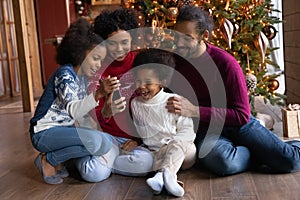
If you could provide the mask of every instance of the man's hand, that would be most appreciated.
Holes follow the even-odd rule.
[[[167,102],[166,109],[167,107],[168,112],[178,114],[187,117],[195,117],[200,118],[199,107],[195,106],[187,99],[183,97],[170,97]]]

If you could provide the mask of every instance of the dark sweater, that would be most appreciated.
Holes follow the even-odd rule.
[[[207,126],[212,119],[215,122],[221,121],[225,118],[225,126],[240,126],[247,123],[250,118],[250,108],[246,84],[243,72],[239,64],[234,57],[225,51],[207,43],[207,49],[205,53],[196,59],[191,59],[188,61],[182,58],[177,57],[176,71],[174,74],[170,87],[171,90],[187,98],[195,105],[200,106],[200,126]]]

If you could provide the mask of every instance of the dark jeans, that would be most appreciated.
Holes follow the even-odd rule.
[[[243,172],[249,169],[253,161],[257,164],[265,165],[277,172],[285,173],[300,170],[300,141],[294,141],[284,142],[278,137],[259,123],[252,115],[250,121],[241,127],[224,127],[220,137],[216,137],[214,141],[210,141],[208,145],[213,144],[209,153],[203,157],[201,157],[198,151],[198,156],[201,164],[213,172],[221,176],[229,175]],[[199,132],[197,137],[196,144],[198,150],[204,145],[203,141],[205,137],[205,133]],[[220,136],[216,132],[215,135]]]

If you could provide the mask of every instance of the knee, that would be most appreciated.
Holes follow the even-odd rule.
[[[220,176],[227,176],[240,173],[246,171],[248,168],[248,163],[244,163],[230,160],[225,158],[221,158],[218,163],[219,165],[217,169],[215,171],[216,174]]]
[[[245,171],[249,168],[250,164],[250,153],[248,158],[246,157],[238,159],[237,158],[233,159],[230,157],[228,157],[224,154],[220,154],[212,156],[208,155],[200,160],[203,165],[214,173],[220,176],[227,176],[240,173]]]
[[[91,138],[89,144],[91,144],[87,146],[87,148],[91,154],[92,155],[100,156],[105,154],[110,150],[112,146],[112,142],[111,137],[107,134],[99,132],[99,134],[93,134],[93,136]]]
[[[185,158],[181,167],[182,170],[185,170],[191,168],[196,162],[196,146],[194,145],[192,145],[187,151],[185,155]]]
[[[111,168],[108,167],[105,160],[100,157],[93,157],[95,156],[91,157],[89,158],[91,159],[79,160],[76,165],[81,176],[83,180],[87,181],[88,182],[98,182],[102,181],[106,179],[110,176],[111,172]]]
[[[144,176],[148,174],[152,169],[153,161],[153,157],[150,151],[146,150],[135,149],[131,154],[118,156],[115,160],[113,165],[114,167],[113,172],[119,174],[129,176]]]

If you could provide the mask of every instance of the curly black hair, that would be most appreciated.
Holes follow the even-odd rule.
[[[208,30],[210,34],[213,29],[213,23],[212,19],[207,12],[203,10],[199,7],[191,5],[187,5],[180,7],[176,21],[177,22],[192,21],[196,22],[196,27],[198,31],[198,32],[201,36],[206,30]]]
[[[96,45],[100,44],[104,40],[100,36],[94,33],[91,27],[91,25],[87,20],[83,18],[79,18],[79,19],[71,24],[66,33],[62,41],[58,46],[56,50],[56,59],[57,63],[61,65],[70,64],[76,66],[81,64],[85,58],[88,50],[92,50]]]
[[[173,73],[172,73],[175,67],[175,60],[173,54],[173,53],[163,50],[154,48],[150,48],[148,49],[144,49],[140,51],[139,52],[136,56],[133,63],[133,72],[136,76],[137,71],[141,69],[150,69],[154,71],[158,76],[160,81],[166,80],[168,82],[170,79]]]
[[[103,39],[107,39],[111,33],[115,32],[119,30],[123,30],[127,31],[133,29],[138,28],[138,16],[135,10],[134,9],[124,8],[118,8],[114,10],[105,10],[100,13],[95,19],[94,24],[94,32],[100,35]]]

